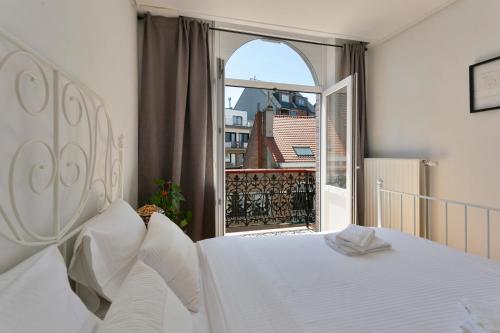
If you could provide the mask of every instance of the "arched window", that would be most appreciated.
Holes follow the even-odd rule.
[[[230,79],[249,80],[254,80],[306,86],[314,86],[318,85],[311,67],[300,53],[287,43],[264,39],[257,39],[246,43],[237,49],[231,56],[227,62],[225,72],[226,78]]]
[[[273,220],[276,224],[288,223],[295,225],[314,223],[314,205],[315,195],[312,191],[312,187],[307,187],[308,194],[302,190],[302,181],[295,175],[293,189],[279,204],[277,196],[281,196],[266,179],[283,175],[283,170],[274,173],[273,169],[303,169],[309,172],[315,168],[318,155],[318,112],[322,87],[314,69],[318,68],[321,75],[321,66],[313,67],[306,54],[313,60],[320,62],[323,50],[318,48],[313,51],[300,45],[283,41],[266,39],[251,39],[247,36],[231,35],[219,47],[220,57],[226,60],[224,79],[224,93],[218,96],[224,96],[224,163],[227,175],[220,178],[219,188],[226,188],[226,233],[239,231],[242,224],[258,230],[262,217],[264,225]],[[245,190],[239,185],[243,178],[248,190]],[[246,207],[257,207],[250,211]],[[244,172],[237,169],[249,169]],[[300,212],[307,212],[303,217]],[[258,188],[259,194],[254,193]]]

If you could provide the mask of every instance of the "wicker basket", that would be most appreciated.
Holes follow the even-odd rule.
[[[144,222],[147,228],[151,215],[156,212],[157,213],[164,214],[164,210],[161,208],[155,205],[145,205],[136,210],[138,211],[137,212],[141,218]]]

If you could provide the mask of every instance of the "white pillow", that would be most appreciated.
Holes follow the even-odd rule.
[[[50,246],[24,261],[9,271],[0,275],[0,332],[19,333],[33,332],[52,333],[66,333],[70,332],[81,333],[94,332],[98,325],[99,321],[84,305],[70,287],[64,260],[56,246]]]
[[[95,291],[108,300],[112,301],[122,283],[136,260],[137,253],[144,239],[146,232],[145,225],[137,213],[123,200],[116,200],[101,214],[89,220],[76,239],[73,256],[69,270],[70,277],[75,281]]]
[[[155,213],[151,216],[148,226],[148,231],[138,254],[139,259],[157,271],[163,278],[168,285],[190,311],[197,312],[199,307],[200,279],[198,256],[196,246],[192,241],[178,226],[165,216],[161,214]]]
[[[110,308],[102,324],[99,328],[98,333],[135,333],[139,332],[158,333],[193,333],[193,324],[191,315],[176,296],[167,286],[163,280],[156,271],[140,261],[137,261],[127,277]]]

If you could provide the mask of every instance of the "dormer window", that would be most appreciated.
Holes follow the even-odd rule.
[[[294,146],[293,148],[297,156],[302,157],[307,157],[314,156],[311,147],[307,146],[300,147]]]
[[[282,102],[289,103],[290,99],[288,94],[282,94],[281,97]]]
[[[242,126],[243,122],[243,120],[242,116],[235,116],[231,117],[233,118],[233,125],[236,126]]]

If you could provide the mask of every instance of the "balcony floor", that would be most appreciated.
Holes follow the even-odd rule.
[[[304,226],[302,227],[294,227],[274,229],[237,232],[226,233],[226,236],[232,236],[253,237],[260,237],[279,236],[284,235],[307,234],[311,234],[316,232],[315,230]]]

